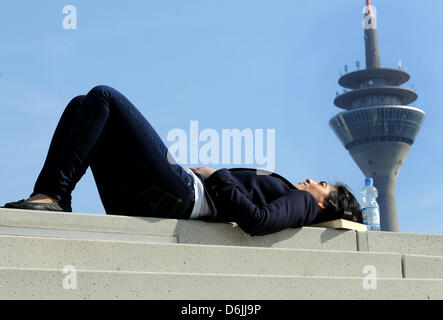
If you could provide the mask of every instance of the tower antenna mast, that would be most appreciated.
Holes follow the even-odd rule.
[[[372,9],[371,0],[366,0],[366,6],[365,10],[366,12],[364,18],[365,34],[364,39],[365,37],[366,62],[366,68],[369,69],[380,68],[380,58],[378,45],[378,41],[376,27],[376,15]]]

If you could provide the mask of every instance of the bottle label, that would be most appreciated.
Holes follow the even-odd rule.
[[[380,230],[380,225],[379,208],[377,207],[367,207],[362,209],[363,221],[364,224],[368,226],[368,230],[376,230],[376,231]]]

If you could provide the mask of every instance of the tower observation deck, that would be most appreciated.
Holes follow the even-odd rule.
[[[406,158],[411,146],[414,142],[425,118],[425,113],[416,107],[408,106],[418,98],[417,92],[400,86],[410,79],[409,73],[401,69],[381,68],[376,29],[376,16],[370,0],[366,0],[365,15],[365,31],[366,69],[356,71],[345,74],[338,80],[341,86],[348,89],[342,94],[336,96],[334,104],[345,111],[338,114],[329,121],[331,127],[362,171],[366,177],[372,177],[379,193],[378,200],[380,207],[381,231],[398,231],[398,222],[395,198],[395,184],[400,169]]]

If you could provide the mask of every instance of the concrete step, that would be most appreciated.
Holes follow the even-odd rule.
[[[403,279],[379,279],[371,283],[362,278],[348,277],[318,277],[235,275],[205,274],[104,271],[81,270],[63,273],[61,269],[38,269],[0,268],[0,299],[159,299],[178,300],[235,299],[250,300],[325,299],[329,300],[346,299],[443,299],[443,280]]]
[[[356,232],[349,230],[341,230],[313,227],[308,227],[293,229],[287,229],[277,233],[264,236],[253,237],[244,232],[234,223],[212,223],[201,221],[151,218],[141,217],[117,216],[77,213],[67,213],[8,209],[0,208],[0,234],[9,235],[20,235],[40,237],[54,237],[76,239],[96,239],[124,241],[199,244],[286,248],[357,251]]]
[[[375,232],[371,231],[363,232],[358,231],[315,227],[306,227],[294,229],[287,229],[277,233],[264,236],[252,237],[244,232],[234,223],[212,223],[201,221],[149,218],[143,217],[114,216],[78,213],[65,213],[42,211],[17,210],[0,208],[0,234],[11,235],[44,236],[77,239],[93,239],[149,242],[202,244],[284,248],[378,252],[387,252],[417,255],[443,256],[443,235],[431,234],[419,234],[395,232]]]
[[[178,244],[134,242],[99,240],[81,240],[18,236],[0,236],[0,267],[16,268],[61,269],[67,265],[73,265],[79,270],[129,271],[214,274],[246,274],[271,275],[362,277],[365,266],[374,266],[378,278],[402,278],[402,264],[401,255],[392,253],[377,253],[345,251],[271,248],[210,245]],[[417,272],[410,271],[415,275]]]
[[[437,279],[443,279],[443,257],[439,256],[416,255],[402,254],[402,263],[403,277],[406,278]]]
[[[382,252],[391,252],[420,255],[443,256],[443,235],[435,234],[423,234],[411,233],[370,231],[368,232],[357,232],[357,241],[359,245],[359,251]]]
[[[380,253],[351,252],[327,250],[279,249],[253,247],[204,245],[168,244],[84,240],[15,236],[0,236],[0,266],[5,267],[38,268],[61,268],[66,265],[75,265],[78,269],[166,272],[186,272],[209,273],[244,274],[330,276],[361,276],[364,266],[374,266],[379,277],[398,278],[443,279],[443,257],[435,256]]]

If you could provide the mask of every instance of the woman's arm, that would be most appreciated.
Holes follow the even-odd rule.
[[[204,179],[208,179],[210,175],[212,175],[217,170],[207,167],[199,167],[197,168],[189,168],[191,171],[196,172],[203,176]]]
[[[300,227],[310,223],[315,219],[317,212],[317,205],[315,200],[308,192],[296,190],[287,193],[264,206],[259,206],[254,203],[243,193],[239,189],[237,180],[232,175],[228,169],[222,169],[212,173],[206,182],[209,190],[208,191],[216,204],[219,203],[229,214],[234,220],[243,230],[251,235],[264,235],[280,231],[287,228]]]

